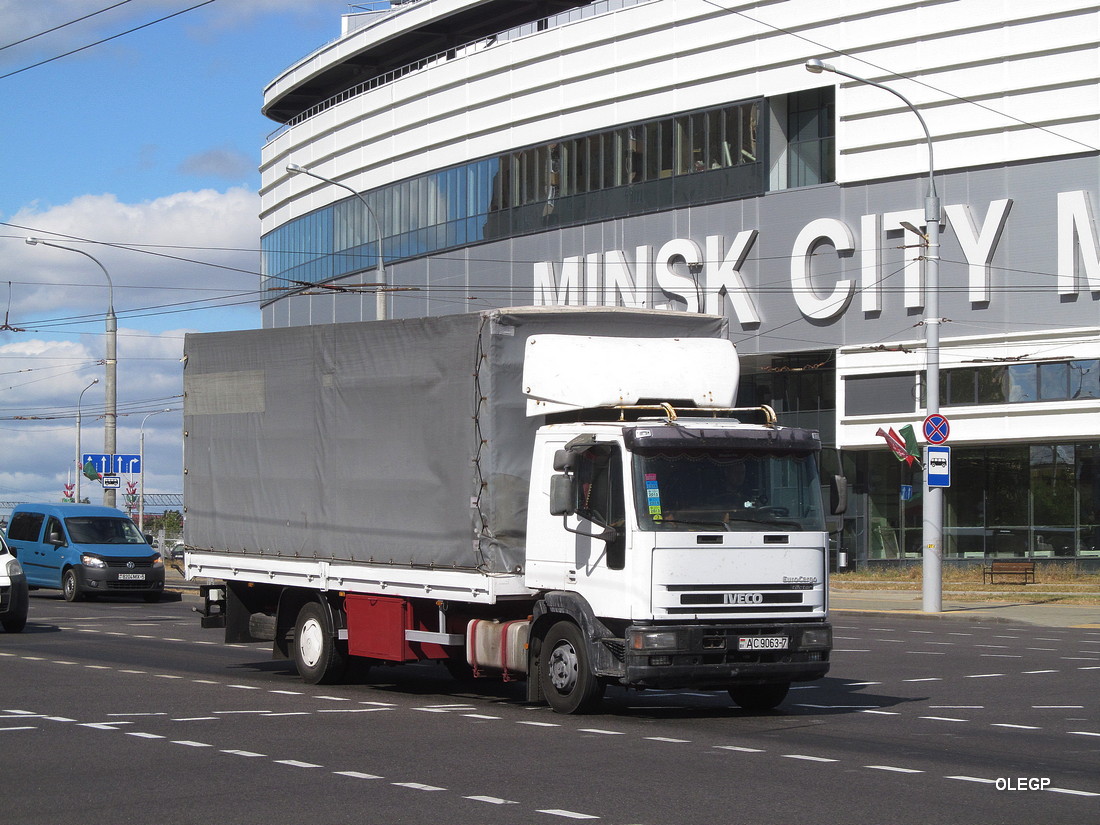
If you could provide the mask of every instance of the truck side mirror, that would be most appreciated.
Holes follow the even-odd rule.
[[[572,478],[564,474],[558,474],[551,477],[550,492],[550,514],[556,516],[572,515],[575,511],[575,491]],[[557,455],[555,455],[555,469],[557,469]],[[563,450],[557,453],[568,452]]]
[[[567,449],[560,449],[555,451],[553,458],[553,468],[555,472],[564,473],[570,473],[574,470],[576,454],[572,451]]]
[[[830,492],[830,512],[834,515],[841,515],[845,513],[847,509],[847,484],[846,477],[839,475],[832,475],[829,484]]]

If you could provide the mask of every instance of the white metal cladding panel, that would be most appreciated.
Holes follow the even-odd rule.
[[[925,137],[912,113],[892,94],[828,74],[810,75],[801,64],[810,57],[821,57],[850,72],[889,83],[921,109],[934,138],[938,170],[1080,152],[1100,144],[1095,86],[1100,72],[1095,52],[1100,13],[1096,4],[1065,0],[1036,4],[966,0],[949,3],[851,2],[839,6],[799,0],[770,5],[743,4],[728,14],[706,4],[663,1],[564,25],[443,63],[331,108],[273,140],[263,151],[263,232],[346,194],[302,178],[289,182],[283,170],[287,162],[303,163],[362,191],[460,162],[559,137],[749,97],[833,85],[838,82],[838,180],[845,182],[927,172]],[[319,190],[316,196],[295,202],[302,192]]]

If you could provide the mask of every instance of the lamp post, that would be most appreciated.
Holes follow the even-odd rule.
[[[77,469],[75,484],[75,503],[82,503],[81,492],[81,481],[83,474],[83,470],[81,444],[81,407],[82,397],[85,392],[93,386],[99,383],[99,378],[94,378],[92,382],[83,389],[78,396],[76,424],[75,462]]]
[[[925,232],[922,236],[926,246],[925,261],[924,303],[926,410],[928,415],[939,414],[939,369],[940,365],[939,336],[939,235],[941,208],[934,180],[933,143],[927,124],[915,105],[897,90],[883,84],[848,73],[817,59],[810,59],[804,67],[812,73],[830,72],[889,92],[901,100],[916,116],[925,134],[928,152],[928,185],[924,204]],[[928,485],[927,452],[925,458],[923,501],[922,555],[923,569],[922,608],[925,612],[942,612],[943,489]]]
[[[363,194],[346,184],[323,176],[297,164],[290,164],[285,167],[289,175],[303,174],[351,192],[362,204],[374,222],[376,230],[378,261],[377,267],[378,279],[378,288],[376,292],[376,320],[385,320],[387,315],[386,300],[386,279],[384,265],[382,241],[382,229],[379,220]]]
[[[109,292],[108,310],[106,316],[106,341],[105,422],[104,453],[113,457],[116,451],[117,405],[117,321],[113,305],[113,284],[109,273],[100,261],[86,251],[76,248],[57,244],[32,237],[26,239],[26,243],[33,245],[42,245],[70,251],[87,257],[99,266],[107,280]],[[105,487],[103,501],[105,506],[114,507],[116,502],[115,490]]]
[[[138,526],[140,531],[144,532],[143,524],[144,516],[144,482],[145,474],[144,451],[144,429],[145,423],[150,416],[162,413],[171,412],[171,409],[163,409],[150,412],[143,418],[140,426],[139,445],[139,465],[141,469],[139,480],[138,517]]]

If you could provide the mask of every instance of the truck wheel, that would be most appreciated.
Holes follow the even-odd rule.
[[[64,598],[67,602],[77,602],[82,600],[83,595],[80,589],[75,571],[71,567],[64,572],[62,580],[62,590]]]
[[[551,627],[542,644],[538,676],[543,694],[554,711],[562,714],[587,713],[594,709],[602,698],[604,686],[592,671],[586,645],[580,630],[573,622],[561,621]]]
[[[338,647],[336,641],[328,631],[324,608],[318,602],[308,602],[299,611],[294,632],[294,660],[301,678],[308,684],[329,684],[339,681],[346,669],[347,660]]]
[[[771,710],[778,706],[787,696],[790,686],[790,682],[739,686],[729,688],[729,695],[736,704],[747,711],[762,711]]]

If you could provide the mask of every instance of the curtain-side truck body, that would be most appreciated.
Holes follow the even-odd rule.
[[[792,682],[816,679],[828,672],[832,635],[827,613],[828,563],[825,492],[835,513],[843,507],[843,479],[821,479],[817,432],[778,426],[770,407],[734,409],[739,363],[723,318],[655,310],[536,307],[428,318],[187,335],[185,347],[185,568],[188,579],[205,579],[202,625],[225,628],[225,642],[273,641],[274,656],[292,658],[307,683],[336,682],[353,658],[367,665],[439,660],[454,672],[526,680],[527,698],[567,714],[594,710],[607,686],[724,690],[745,709],[769,709],[782,702]]]

